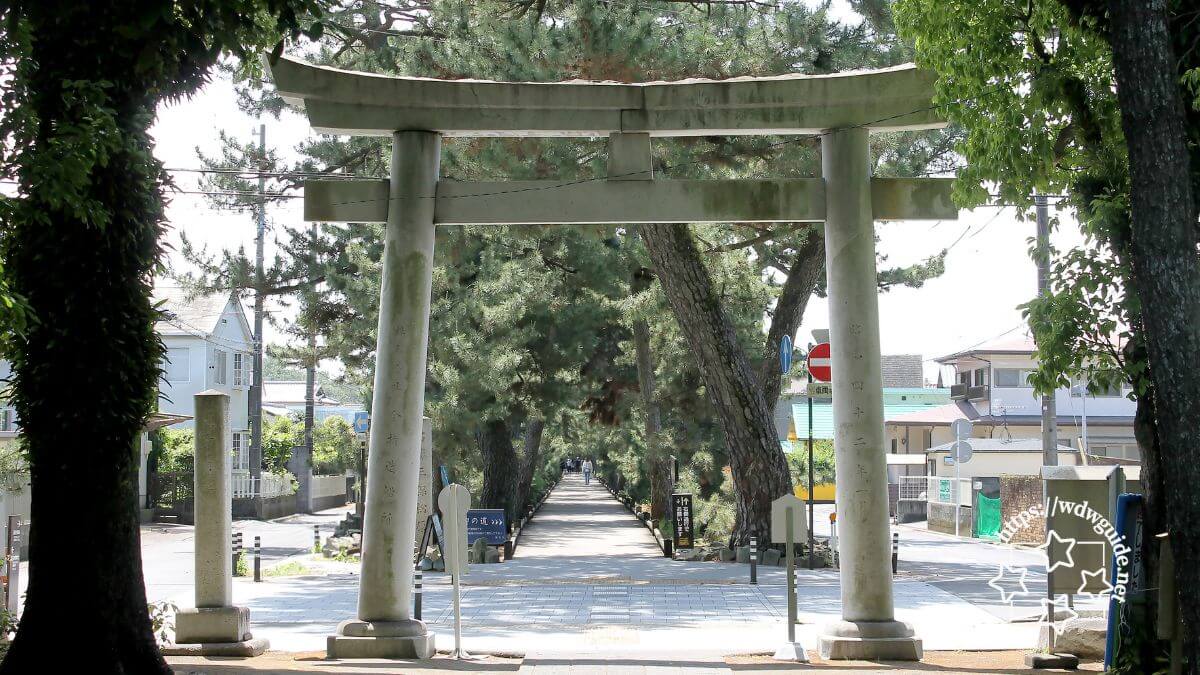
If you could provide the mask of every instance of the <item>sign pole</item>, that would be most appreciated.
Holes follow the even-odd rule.
[[[797,568],[795,552],[795,546],[805,540],[803,508],[804,502],[792,492],[773,500],[771,508],[771,543],[783,543],[785,547],[787,582],[787,642],[776,651],[773,659],[794,662],[808,662],[807,652],[796,638],[796,628],[798,609],[796,574]]]
[[[808,570],[814,569],[814,496],[815,485],[814,476],[814,452],[813,423],[813,398],[810,392],[807,397],[808,415],[808,437],[807,441],[808,461],[808,493],[807,497],[808,519]]]
[[[795,567],[793,534],[794,522],[794,510],[789,506],[785,510],[786,528],[787,590],[788,608],[788,620],[787,635],[789,643],[795,643],[795,627],[797,611],[795,589]]]
[[[955,485],[952,493],[955,500],[955,535],[960,537],[960,521],[961,499],[961,481],[960,476],[961,462],[958,456],[958,447],[956,443],[955,450]],[[957,439],[961,442],[961,438]]]

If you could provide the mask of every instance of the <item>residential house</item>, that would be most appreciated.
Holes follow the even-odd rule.
[[[924,382],[922,355],[882,355],[883,404],[885,417],[936,408],[951,401],[949,389],[923,386]],[[780,435],[781,445],[785,452],[804,451],[809,433],[809,410],[806,378],[792,381],[776,408],[775,422]],[[890,483],[896,483],[900,475],[923,475],[925,468],[925,456],[911,456],[904,454],[896,442],[891,442],[885,450]],[[812,404],[812,436],[815,440],[832,439],[834,428],[832,402],[828,399],[813,399]],[[822,499],[821,485],[816,487],[816,499]],[[802,497],[807,494],[798,483],[798,492]],[[832,495],[832,486],[826,486],[825,495]]]
[[[195,394],[208,390],[219,390],[229,395],[229,410],[232,439],[234,484],[249,483],[249,390],[253,380],[254,336],[237,292],[190,296],[179,287],[157,287],[154,300],[161,301],[165,316],[155,327],[166,348],[163,363],[164,376],[160,383],[159,412],[187,416],[188,420],[178,425],[185,428],[192,424]]]
[[[298,415],[302,418],[305,412],[306,399],[305,394],[306,382],[302,380],[289,380],[285,381],[264,381],[264,408],[269,407],[276,410],[285,410]],[[365,410],[362,405],[340,402],[326,394],[320,383],[314,383],[314,423],[320,425],[329,417],[340,417],[352,424],[355,413]]]
[[[946,475],[944,459],[938,455],[937,448],[953,441],[951,426],[956,419],[972,421],[974,438],[1004,440],[1041,439],[1041,399],[1028,383],[1028,376],[1037,366],[1034,343],[1027,334],[1000,338],[938,359],[939,363],[954,369],[954,383],[951,388],[951,402],[933,408],[885,415],[885,430],[889,445],[898,452],[923,455],[934,450],[927,458],[929,475]],[[1055,393],[1059,444],[1080,455],[1078,463],[1136,462],[1139,458],[1133,431],[1135,403],[1128,398],[1129,388],[1123,387],[1084,397],[1079,386],[1072,391],[1064,386]],[[1043,461],[1039,444],[995,444],[1005,459],[992,475],[1000,473],[1038,475]]]

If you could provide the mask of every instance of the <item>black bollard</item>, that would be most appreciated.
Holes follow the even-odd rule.
[[[414,573],[414,617],[417,621],[422,619],[422,601],[423,597],[422,584],[423,571],[417,566]]]
[[[314,549],[314,553],[319,553],[321,549],[320,534],[318,525],[313,525]]]
[[[257,535],[254,538],[254,557],[253,566],[254,582],[261,582],[261,537]]]
[[[238,576],[237,567],[238,567],[237,563],[241,553],[242,545],[242,532],[234,532],[232,536],[232,561],[233,575]]]
[[[750,584],[757,584],[757,539],[755,535],[750,536],[750,551],[749,555],[750,567]]]
[[[893,532],[892,537],[892,553],[891,557],[892,573],[896,574],[898,570],[898,532]]]

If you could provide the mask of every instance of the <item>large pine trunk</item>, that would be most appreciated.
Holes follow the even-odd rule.
[[[518,516],[526,512],[531,505],[531,491],[534,475],[538,467],[540,458],[540,446],[544,428],[544,420],[540,418],[532,418],[527,423],[523,442],[524,450],[521,462],[521,473],[515,502]]]
[[[1167,22],[1165,0],[1110,0],[1110,33],[1131,182],[1133,276],[1142,305],[1160,451],[1158,466],[1150,464],[1151,471],[1160,469],[1165,498],[1162,505],[1176,563],[1176,577],[1181,613],[1186,627],[1185,648],[1191,673],[1200,671],[1200,539],[1194,525],[1200,518],[1200,443],[1200,378],[1195,377],[1195,364],[1200,361],[1200,261],[1197,257],[1197,214],[1191,183],[1184,108]]]
[[[638,228],[670,303],[703,375],[708,395],[718,412],[719,420],[726,439],[737,500],[737,526],[732,538],[738,544],[746,544],[752,534],[761,541],[769,541],[770,501],[791,491],[791,479],[761,387],[747,356],[738,342],[732,325],[722,308],[710,278],[685,224],[646,224]]]
[[[27,298],[36,317],[13,357],[15,402],[29,452],[32,487],[29,583],[18,633],[0,669],[5,675],[47,672],[64,658],[75,659],[89,673],[170,673],[154,642],[143,583],[137,496],[139,434],[154,402],[161,347],[154,331],[155,312],[150,303],[150,277],[157,258],[162,210],[146,127],[154,108],[141,100],[145,93],[108,102],[115,111],[121,149],[82,179],[84,196],[106,207],[108,222],[89,222],[64,195],[44,195],[39,185],[24,185],[28,198],[11,224],[6,254],[16,291]],[[88,126],[66,92],[34,99],[39,112],[38,148],[61,141],[60,132],[71,125]],[[48,74],[44,92],[56,92],[62,83]],[[46,61],[52,61],[55,45],[46,45]]]
[[[480,445],[483,462],[483,485],[480,497],[481,508],[504,509],[509,523],[512,523],[517,510],[516,499],[520,468],[513,444],[509,426],[506,421],[496,419],[488,421],[484,426],[480,438]]]
[[[647,454],[645,459],[649,472],[651,488],[651,516],[656,521],[671,514],[670,495],[672,488],[670,477],[670,459],[660,443],[661,417],[656,395],[656,380],[649,326],[643,318],[633,321],[633,333],[640,394],[644,415],[644,434]],[[635,296],[647,289],[653,276],[648,269],[641,268],[634,272],[631,289]]]
[[[794,337],[802,321],[808,301],[824,275],[825,256],[824,239],[818,227],[812,227],[807,233],[807,238],[797,251],[773,312],[764,351],[764,358],[759,370],[759,377],[762,382],[765,402],[769,410],[773,410],[779,399],[783,379],[780,375],[780,347],[783,336]]]

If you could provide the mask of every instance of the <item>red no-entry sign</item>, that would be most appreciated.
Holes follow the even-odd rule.
[[[824,382],[830,382],[832,377],[831,369],[830,344],[826,342],[814,346],[809,352],[806,365],[811,378],[815,381]]]

